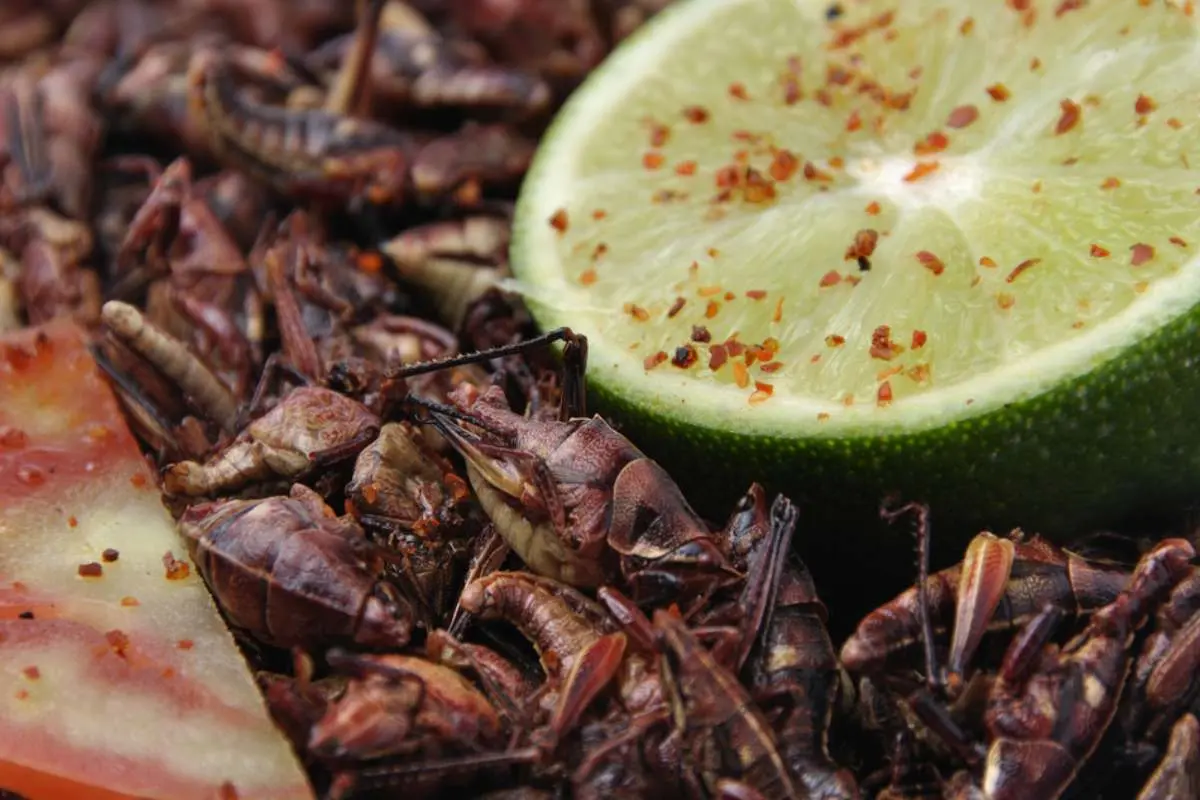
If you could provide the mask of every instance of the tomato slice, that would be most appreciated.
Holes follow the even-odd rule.
[[[72,323],[60,322],[0,337],[0,787],[30,798],[159,798],[177,800],[229,798],[275,800],[313,797],[312,789],[288,742],[271,721],[249,670],[196,571],[159,496],[157,482],[122,417],[115,398],[85,346],[85,335]]]

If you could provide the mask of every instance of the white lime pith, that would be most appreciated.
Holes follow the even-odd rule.
[[[1198,118],[1200,40],[1190,4],[1156,2],[847,2],[837,6],[814,0],[684,0],[637,34],[569,102],[545,140],[520,199],[513,261],[519,283],[543,327],[570,325],[591,339],[590,378],[626,406],[718,431],[733,418],[740,436],[827,438],[926,430],[1035,398],[1112,360],[1185,313],[1200,299],[1200,195]]]

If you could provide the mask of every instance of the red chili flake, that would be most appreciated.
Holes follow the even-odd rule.
[[[674,302],[667,312],[667,318],[673,318],[683,309],[686,304],[686,299],[680,296],[677,296]]]
[[[28,680],[38,680],[40,677],[40,669],[36,666],[28,666],[23,669],[22,672]]]
[[[1171,236],[1168,241],[1182,248],[1186,248],[1188,246],[1185,240],[1178,236]]]
[[[934,254],[928,251],[923,250],[915,254],[916,259],[927,269],[932,272],[935,276],[941,275],[944,271],[944,263]]]
[[[934,131],[926,136],[925,139],[917,143],[914,147],[914,153],[919,156],[930,155],[945,150],[949,145],[949,138],[939,131]]]
[[[377,274],[383,269],[383,259],[379,253],[371,252],[364,252],[357,255],[354,260],[356,266],[362,271],[371,274]]]
[[[668,360],[668,356],[666,352],[662,351],[658,351],[652,355],[645,358],[643,362],[644,369],[648,371],[653,369]]]
[[[844,255],[844,260],[853,260],[867,258],[872,255],[876,247],[879,234],[875,229],[861,229],[855,233],[854,241],[847,249]]]
[[[862,122],[859,110],[855,109],[851,111],[845,126],[848,132],[853,132],[861,129],[862,125]]]
[[[826,288],[834,286],[841,282],[842,276],[836,270],[831,270],[823,275],[819,282],[819,288]]]
[[[1139,94],[1135,102],[1134,108],[1136,113],[1140,115],[1145,115],[1158,108],[1156,102],[1151,98],[1143,94]]]
[[[767,292],[763,290],[749,290],[745,292],[745,296],[750,299],[757,301],[763,300],[767,296]]]
[[[743,196],[746,202],[754,204],[766,203],[774,199],[776,195],[774,183],[757,170],[747,167],[745,175],[745,185],[743,189]]]
[[[117,628],[106,632],[105,637],[107,643],[110,650],[119,657],[124,658],[130,645],[130,640],[127,634]]]
[[[1010,98],[1011,94],[1008,88],[1003,83],[998,83],[987,87],[986,90],[990,97],[997,102],[1003,102]]]
[[[101,564],[97,562],[87,562],[89,563],[80,564],[77,569],[79,575],[83,577],[100,577],[103,573],[103,569]]]
[[[707,304],[705,310],[705,317],[708,319],[712,319],[716,317],[720,309],[720,303],[714,300],[710,300]]]
[[[736,294],[731,291],[727,291],[725,294],[723,299],[728,302],[736,299]]]
[[[608,244],[601,242],[596,245],[591,255],[591,260],[596,261],[603,257],[609,250]]]
[[[890,326],[880,325],[873,332],[869,352],[871,357],[886,361],[896,357],[903,351],[903,347],[891,339],[890,332]]]
[[[602,209],[597,209],[592,212],[592,219],[598,221],[604,219],[607,215],[606,211]]]
[[[711,333],[704,325],[692,325],[691,341],[701,343],[707,343],[711,342]]]
[[[720,369],[728,360],[728,353],[724,345],[717,344],[710,347],[709,369],[713,371]]]
[[[733,82],[728,88],[729,95],[740,100],[748,100],[749,98],[746,88],[741,82]]]
[[[1167,120],[1166,124],[1173,129],[1178,130],[1183,127],[1183,123],[1179,119],[1172,117]]]
[[[979,265],[988,268],[995,268],[999,265],[992,259],[990,257],[984,256],[979,259]]]
[[[1103,190],[1114,189],[1120,187],[1121,181],[1115,177],[1107,177],[1102,183],[1100,187]]]
[[[25,448],[28,443],[28,436],[20,429],[12,426],[0,425],[0,448],[16,450]]]
[[[643,167],[648,170],[656,170],[661,167],[665,160],[661,152],[657,151],[651,151],[644,154],[642,160]]]
[[[690,176],[695,174],[697,167],[697,162],[689,160],[678,163],[673,170],[679,175],[684,176]]]
[[[1131,265],[1135,267],[1143,265],[1154,258],[1155,252],[1153,246],[1143,243],[1136,243],[1130,247],[1132,255],[1131,260]]]
[[[938,161],[921,161],[902,179],[906,182],[915,182],[936,171],[940,165]]]
[[[179,580],[187,577],[190,573],[190,567],[186,562],[178,559],[168,550],[161,559],[164,566],[167,580]]]
[[[1069,12],[1083,8],[1086,4],[1086,0],[1063,0],[1054,12],[1056,18],[1061,17]]]
[[[784,101],[786,105],[791,106],[803,99],[803,94],[799,80],[796,75],[789,75],[784,77],[783,81],[784,95]]]
[[[18,689],[14,694],[15,698],[22,701],[28,699],[29,695],[28,691],[24,689]]]
[[[593,268],[589,268],[580,274],[579,279],[580,284],[587,286],[593,285],[598,279],[597,271]]]
[[[1061,135],[1066,133],[1075,128],[1080,119],[1081,113],[1081,106],[1068,98],[1060,102],[1061,115],[1055,126],[1055,135]]]
[[[974,28],[974,21],[972,17],[967,17],[962,22],[959,27],[960,34],[965,36],[970,34]]]
[[[137,473],[131,476],[130,481],[131,485],[138,489],[147,487],[148,481],[145,475],[141,473]]]
[[[760,365],[760,371],[768,373],[774,373],[783,367],[783,363],[778,361],[771,361]]]
[[[845,86],[853,80],[854,74],[840,65],[832,64],[827,65],[826,84],[831,85]]]
[[[732,365],[733,372],[736,385],[740,388],[746,388],[749,384],[749,374],[746,365],[740,361],[735,361]]]
[[[720,189],[732,189],[739,185],[742,175],[742,171],[738,166],[730,165],[718,169],[715,175],[716,186]]]
[[[814,354],[810,359],[810,363],[818,363],[821,359],[821,354]]]
[[[119,551],[113,548],[107,548],[102,552],[101,557],[104,562],[111,563],[117,561],[119,557]]]
[[[1002,292],[997,294],[997,305],[1002,309],[1006,310],[1012,307],[1015,303],[1015,297],[1011,294]]]
[[[549,223],[557,232],[561,234],[566,232],[568,228],[568,216],[565,209],[560,208],[553,213],[549,219]]]
[[[38,486],[46,482],[46,475],[44,471],[36,466],[28,465],[23,465],[17,471],[17,477],[20,482],[29,486]]]
[[[630,303],[625,303],[623,306],[623,311],[627,313],[640,322],[644,322],[649,320],[649,313],[642,307],[636,304]]]
[[[877,406],[882,407],[889,406],[893,399],[893,392],[889,381],[885,381],[879,385],[877,392]]]
[[[218,800],[239,800],[239,795],[233,783],[229,781],[225,781],[220,786],[218,792]]]
[[[785,181],[791,178],[799,169],[800,163],[796,156],[786,149],[780,149],[775,154],[772,162],[768,170],[771,177],[777,181]]]
[[[927,335],[925,331],[917,329],[913,331],[911,343],[911,349],[916,350],[921,349],[925,344],[927,340]]]
[[[780,297],[777,303],[772,317],[772,321],[777,323],[781,321],[782,317],[784,298]]]
[[[74,528],[78,526],[78,519],[74,516],[70,516],[67,521],[69,527]]]
[[[120,605],[124,607],[135,607],[140,605],[140,601],[139,601],[134,597],[130,596],[126,596],[121,598]]]
[[[755,391],[749,396],[749,404],[756,405],[764,402],[772,396],[773,392],[773,385],[756,381],[755,384]]]
[[[956,108],[951,111],[946,122],[947,127],[955,129],[960,129],[966,127],[975,121],[978,117],[978,110],[975,105],[968,104]]]
[[[1090,253],[1091,257],[1102,258],[1110,256],[1110,251],[1103,247],[1093,243],[1090,247]]]
[[[1035,57],[1030,60],[1029,64],[1029,68],[1031,71],[1035,71],[1041,68],[1042,63],[1039,57]]]
[[[902,365],[898,365],[882,370],[876,374],[876,378],[877,382],[882,382],[888,380],[889,378],[902,372],[904,368]]]
[[[1024,260],[1015,267],[1005,279],[1006,283],[1013,283],[1019,275],[1036,265],[1040,263],[1041,259],[1036,258]]]
[[[910,368],[906,373],[907,377],[919,384],[925,383],[928,379],[930,374],[930,369],[928,364],[917,364]]]
[[[874,216],[879,214],[881,210],[880,204],[876,201],[872,201],[864,209],[867,214]]]
[[[914,92],[905,92],[907,93],[888,94],[884,99],[885,106],[893,110],[903,111],[909,109]]]
[[[746,348],[745,345],[738,341],[731,336],[724,344],[729,356],[735,358],[743,354]]]
[[[684,117],[689,121],[695,124],[700,124],[708,121],[710,114],[705,108],[698,106],[688,106],[683,111]]]
[[[683,345],[676,348],[671,359],[672,365],[682,369],[688,368],[695,364],[697,360],[697,353],[694,347],[690,345]]]
[[[825,337],[825,344],[830,347],[837,347],[841,346],[846,342],[843,336],[835,334],[830,334]]]
[[[805,179],[813,181],[829,182],[833,180],[833,176],[821,170],[810,161],[804,163],[803,172]]]

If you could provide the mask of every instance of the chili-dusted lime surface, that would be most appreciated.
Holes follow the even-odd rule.
[[[1192,402],[1195,304],[1200,297],[1200,191],[1198,119],[1200,39],[1191,4],[1143,0],[829,3],[812,0],[685,0],[634,36],[571,98],[543,144],[520,198],[513,258],[517,281],[543,326],[571,325],[591,339],[590,376],[614,411],[669,462],[707,458],[812,486],[916,492],[989,518],[1043,505],[1064,526],[1140,499],[1175,494],[1195,477],[1200,425],[1181,413]]]

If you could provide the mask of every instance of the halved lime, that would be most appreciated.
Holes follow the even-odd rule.
[[[570,325],[591,338],[590,378],[639,443],[676,470],[719,469],[730,494],[753,476],[769,477],[783,489],[854,494],[869,505],[893,488],[940,503],[942,513],[993,524],[1019,521],[1068,528],[1142,500],[1165,499],[1200,485],[1200,416],[1191,412],[1200,380],[1193,375],[1200,313],[1200,147],[1200,32],[1191,0],[999,0],[964,2],[925,0],[686,0],[669,9],[622,46],[567,103],[542,145],[520,197],[512,256],[517,282],[542,326]]]

